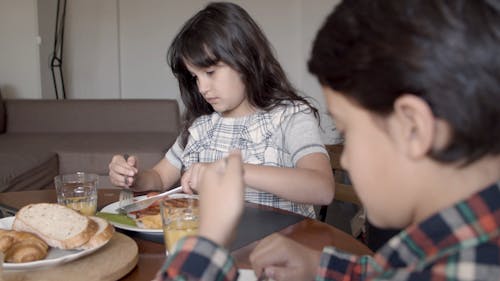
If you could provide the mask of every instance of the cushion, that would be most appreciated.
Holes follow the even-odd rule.
[[[109,172],[108,165],[114,154],[126,154],[138,156],[138,164],[141,169],[151,168],[164,157],[165,153],[173,143],[177,136],[176,134],[154,133],[143,133],[139,134],[133,133],[109,133],[107,134],[73,134],[66,136],[59,134],[65,141],[54,146],[54,150],[58,155],[59,161],[60,173],[71,173],[81,171],[96,173],[100,175],[107,175]]]
[[[12,133],[132,133],[151,132],[162,133],[179,133],[180,116],[177,100],[132,100],[128,99],[118,100],[29,100],[17,99],[8,101],[5,106],[8,118],[6,125],[7,130]]]
[[[21,152],[2,152],[0,155],[0,192],[10,191],[31,190],[36,190],[43,189],[52,184],[54,178],[58,173],[58,167],[57,154],[50,152],[41,152],[35,153],[31,152],[27,153]]]

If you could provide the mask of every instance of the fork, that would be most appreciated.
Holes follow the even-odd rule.
[[[132,190],[129,187],[128,178],[126,175],[125,180],[126,187],[122,188],[119,195],[119,207],[121,207],[132,203],[134,195]],[[129,156],[128,154],[124,154],[123,156],[125,160],[126,162]]]

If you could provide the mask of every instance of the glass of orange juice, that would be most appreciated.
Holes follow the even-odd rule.
[[[4,258],[4,254],[1,250],[0,253],[0,280],[4,280],[2,279],[3,273],[3,266]]]
[[[97,197],[98,175],[90,173],[78,172],[76,173],[59,175],[54,178],[57,196],[57,200],[59,204],[69,207],[85,215],[95,215],[97,207]]]
[[[197,195],[181,194],[173,194],[161,201],[160,206],[166,252],[167,256],[173,250],[176,243],[182,238],[189,235],[195,235],[198,233],[199,221],[199,203]]]

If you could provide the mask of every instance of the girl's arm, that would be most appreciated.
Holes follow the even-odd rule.
[[[322,153],[312,153],[304,156],[298,160],[295,168],[285,168],[259,165],[249,164],[244,164],[244,179],[246,184],[253,188],[271,193],[288,200],[300,203],[314,204],[319,205],[326,205],[330,203],[334,195],[334,182],[333,175],[329,160],[327,155]]]
[[[172,187],[180,178],[180,170],[174,166],[165,158],[161,159],[152,169],[140,171],[137,175],[133,184],[134,187],[140,187],[133,190],[157,190],[162,191]]]

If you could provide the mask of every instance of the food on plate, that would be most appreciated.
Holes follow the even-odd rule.
[[[136,222],[136,226],[140,228],[149,229],[162,229],[162,224],[160,214],[160,210],[159,201],[163,199],[158,199],[152,204],[146,208],[141,210],[129,213],[129,217],[130,217]],[[158,192],[149,192],[146,197],[156,196]]]
[[[118,225],[124,225],[144,229],[153,229],[158,230],[162,229],[162,221],[160,213],[160,207],[159,202],[165,198],[169,198],[169,195],[165,197],[157,200],[152,204],[146,208],[138,211],[131,212],[127,214],[121,214],[106,212],[97,212],[96,216],[107,220]],[[171,196],[167,204],[176,207],[186,207],[191,203],[185,198],[172,199]],[[156,192],[150,192],[145,196],[149,197],[159,194]]]
[[[162,228],[162,225],[161,216],[159,213],[155,215],[142,215],[137,218],[137,221],[142,224],[143,227],[149,229],[158,229]]]
[[[155,204],[143,210],[131,213],[136,216],[137,220],[144,228],[155,229],[162,229],[162,220],[160,212],[159,200]],[[160,201],[163,200],[163,206],[170,209],[179,209],[186,208],[193,205],[192,199],[186,198],[178,198],[166,197],[165,200],[160,198]],[[176,196],[175,194],[171,196]],[[197,205],[197,203],[194,204]]]
[[[176,199],[171,199],[167,200],[164,206],[167,206],[177,208],[184,208],[189,207],[190,203],[190,199],[191,200],[193,199],[185,198],[174,198]]]
[[[46,203],[40,203],[36,204],[31,204],[24,207],[17,212],[12,228],[15,230],[25,231],[36,234],[50,246],[62,249],[74,249],[78,248],[89,241],[94,234],[98,231],[99,226],[95,221],[86,216],[79,213],[68,207],[56,204]]]
[[[45,259],[51,247],[67,250],[73,249],[78,250],[87,250],[97,248],[107,243],[112,237],[114,233],[114,227],[107,220],[96,217],[83,215],[72,209],[62,205],[47,203],[40,203],[27,205],[17,212],[12,224],[12,230],[0,229],[0,249],[4,254],[6,263],[22,263]]]
[[[140,227],[150,229],[162,229],[162,222],[160,212],[160,207],[159,202],[165,199],[160,199],[148,207],[142,210],[131,212],[131,216],[135,216],[137,222]],[[184,198],[174,199],[168,199],[169,197],[165,197],[166,201],[165,206],[169,206],[177,208],[187,207],[189,204],[188,200]],[[155,195],[152,193],[147,195],[150,196]]]
[[[37,236],[31,233],[21,231],[7,230],[0,229],[0,251],[4,253],[5,262],[14,263],[18,263],[29,262],[43,259],[47,256],[48,250],[48,245],[41,239]]]
[[[106,243],[110,240],[114,233],[114,227],[106,220],[102,218],[91,216],[89,218],[98,224],[98,229],[96,233],[90,238],[88,242],[79,247],[79,249],[81,249],[85,250],[90,249],[101,246],[102,245]]]
[[[160,207],[158,202],[163,199],[159,199],[151,205],[144,209],[130,213],[130,215],[136,219],[137,224],[140,228],[153,229],[162,229],[162,223],[160,213]],[[146,196],[151,196],[156,195],[153,193],[151,193]]]
[[[98,212],[97,211],[96,216],[104,219],[108,221],[114,222],[120,224],[136,227],[137,227],[137,225],[134,219],[128,216],[123,214],[119,214],[104,212]]]
[[[159,201],[163,199],[158,199],[152,204],[146,208],[141,210],[129,213],[130,215],[136,219],[137,223],[140,228],[151,229],[161,229],[162,225],[160,214],[160,210]],[[148,197],[154,196],[158,194],[158,192],[151,192],[146,195]]]

